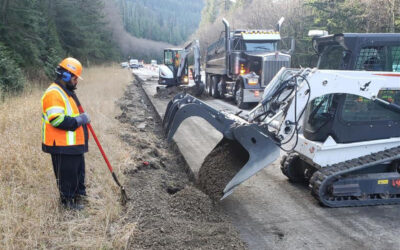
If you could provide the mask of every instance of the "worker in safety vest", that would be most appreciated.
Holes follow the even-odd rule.
[[[178,52],[177,51],[173,60],[173,62],[174,66],[173,64],[174,73],[173,71],[174,75],[174,79],[177,75],[180,64],[180,58],[179,58],[180,56]]]
[[[56,177],[57,185],[60,193],[61,203],[65,208],[72,209],[82,209],[84,206],[77,201],[86,196],[85,183],[85,168],[84,153],[88,152],[88,132],[86,124],[91,121],[87,113],[80,113],[78,109],[79,102],[74,92],[82,72],[82,66],[80,62],[73,58],[67,58],[62,60],[56,69],[57,78],[45,91],[41,100],[42,108],[42,148],[44,152],[51,154],[54,172]]]

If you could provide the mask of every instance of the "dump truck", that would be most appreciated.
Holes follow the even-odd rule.
[[[283,67],[290,67],[291,58],[290,54],[294,51],[294,41],[289,51],[279,51],[279,44],[281,40],[280,29],[282,23],[284,19],[282,17],[275,30],[253,30],[237,29],[232,31],[227,20],[223,19],[225,30],[217,41],[210,45],[207,49],[206,65],[205,69],[206,75],[206,88],[210,96],[218,98],[232,97],[239,108],[246,108],[249,103],[255,103],[260,101],[265,87],[277,72]]]
[[[318,53],[318,68],[292,69],[282,68],[266,87],[261,100],[257,106],[251,110],[248,117],[243,117],[217,110],[206,103],[186,94],[179,94],[168,104],[163,125],[170,140],[182,122],[189,117],[196,116],[203,118],[222,134],[223,138],[213,150],[210,155],[223,149],[233,159],[246,157],[244,166],[236,170],[220,190],[220,198],[227,198],[239,185],[262,169],[279,158],[281,150],[289,153],[282,158],[281,165],[282,172],[291,182],[303,182],[310,186],[312,195],[324,206],[335,207],[394,204],[400,204],[400,34],[367,34],[345,33],[341,34],[316,36],[312,39],[313,47]],[[209,169],[200,171],[212,171],[219,168],[230,168],[219,160]],[[202,183],[211,187],[214,183],[205,179]],[[237,150],[228,150],[230,145]],[[216,178],[223,179],[225,175]]]

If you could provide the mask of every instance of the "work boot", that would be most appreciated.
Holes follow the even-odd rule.
[[[85,205],[87,205],[89,201],[88,200],[88,196],[85,194],[77,194],[75,197],[75,203]]]
[[[74,200],[76,199],[69,199],[63,198],[61,201],[62,204],[65,209],[72,210],[80,210],[84,209],[84,205],[80,204],[79,204]]]

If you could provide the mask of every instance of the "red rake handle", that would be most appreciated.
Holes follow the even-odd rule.
[[[113,169],[102,147],[92,127],[90,123],[87,123],[86,125],[90,131],[101,153],[111,173],[113,174]],[[82,106],[78,106],[79,111],[82,113],[84,113]]]

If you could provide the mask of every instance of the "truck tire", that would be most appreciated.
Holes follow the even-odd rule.
[[[210,97],[211,95],[211,76],[210,74],[206,74],[206,88],[205,86],[206,90],[206,92]]]
[[[221,77],[221,81],[219,82],[221,82],[220,86],[217,87],[219,94],[219,95],[221,99],[225,99],[225,96],[227,92],[226,89],[226,85],[225,78],[223,77]]]
[[[215,98],[220,98],[220,94],[218,90],[218,85],[220,78],[219,76],[215,76],[211,77],[211,96]]]
[[[236,104],[238,108],[245,109],[249,107],[248,103],[244,103],[243,100],[243,84],[241,81],[237,83],[235,89],[234,98],[235,104]]]

